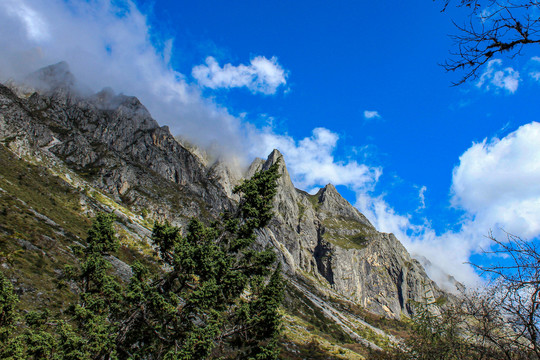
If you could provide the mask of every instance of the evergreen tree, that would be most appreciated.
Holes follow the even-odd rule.
[[[13,292],[13,286],[0,270],[0,359],[23,359],[23,349],[20,337],[16,336],[15,331],[18,318],[15,308],[19,300]]]
[[[67,320],[51,319],[47,311],[28,313],[23,321],[18,319],[15,310],[18,299],[14,294],[11,283],[0,274],[0,359],[108,360],[119,359],[203,359],[211,358],[277,359],[277,342],[281,321],[278,311],[283,295],[283,283],[279,266],[275,268],[276,254],[269,248],[261,250],[256,248],[256,231],[265,226],[272,217],[272,200],[275,194],[278,164],[274,164],[269,170],[258,173],[233,190],[243,196],[236,212],[224,214],[220,220],[208,225],[197,219],[190,221],[184,236],[178,228],[166,223],[156,223],[152,235],[165,269],[164,273],[151,275],[149,270],[137,261],[132,266],[133,276],[128,284],[122,284],[113,273],[107,257],[115,252],[119,245],[113,228],[115,215],[98,213],[88,234],[87,245],[81,252],[81,267],[66,266],[65,275],[75,281],[79,288],[79,299],[66,310]],[[26,325],[16,334],[16,322]]]
[[[208,226],[195,219],[188,224],[186,236],[182,236],[179,229],[167,223],[155,225],[151,238],[158,247],[161,258],[171,270],[165,275],[148,281],[148,271],[140,263],[133,266],[134,272],[127,297],[129,301],[117,340],[118,348],[121,353],[135,358],[170,359],[238,358],[269,359],[276,358],[276,337],[279,331],[280,318],[277,312],[282,296],[282,281],[279,268],[271,275],[276,256],[271,249],[255,250],[256,231],[265,226],[272,217],[272,200],[275,194],[278,164],[274,164],[268,171],[258,173],[233,190],[243,195],[236,214],[224,214],[221,220]]]
[[[94,220],[93,224],[88,232],[87,245],[83,252],[83,259],[80,270],[76,272],[70,271],[72,277],[79,285],[81,291],[78,303],[70,307],[68,312],[76,325],[75,332],[64,324],[63,330],[65,333],[61,344],[66,352],[71,354],[69,358],[80,358],[107,359],[114,358],[116,354],[114,340],[117,320],[116,315],[121,310],[123,299],[122,288],[116,277],[111,272],[111,265],[106,258],[117,250],[119,245],[113,226],[116,219],[114,214],[99,213]]]

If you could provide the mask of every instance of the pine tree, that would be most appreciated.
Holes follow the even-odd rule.
[[[120,353],[128,356],[158,359],[201,359],[217,357],[267,359],[277,358],[276,337],[280,328],[280,319],[277,311],[282,298],[282,281],[279,268],[271,274],[276,258],[272,249],[256,250],[254,246],[257,230],[265,226],[272,217],[272,200],[275,194],[278,164],[274,164],[268,171],[258,173],[233,190],[243,195],[236,213],[224,214],[221,220],[207,226],[195,219],[188,224],[186,236],[182,236],[180,230],[167,223],[155,225],[151,238],[158,247],[161,258],[171,270],[164,276],[148,281],[148,271],[139,263],[133,267],[134,273],[127,296],[129,302],[117,341]]]
[[[12,360],[24,359],[22,342],[20,337],[16,335],[16,325],[18,318],[15,308],[19,300],[13,292],[13,286],[0,270],[0,359],[14,359]]]
[[[272,217],[272,200],[275,195],[278,163],[266,171],[258,173],[234,189],[242,196],[236,213],[225,213],[220,220],[207,225],[197,219],[191,220],[184,236],[180,229],[167,223],[155,223],[152,236],[166,271],[152,276],[147,268],[137,261],[132,266],[133,276],[128,284],[121,283],[113,273],[107,257],[117,251],[119,245],[114,229],[115,215],[101,213],[97,215],[88,234],[86,247],[80,252],[81,262],[79,267],[67,266],[64,273],[77,284],[79,289],[79,300],[65,311],[68,319],[51,319],[47,311],[28,313],[23,321],[16,316],[15,307],[18,301],[8,280],[0,272],[0,357],[16,360],[23,359],[80,360],[149,359],[277,359],[277,343],[281,322],[278,311],[283,295],[283,282],[279,266],[275,267],[276,255],[270,248],[261,250],[256,248],[256,231],[265,226]],[[15,325],[20,319],[23,329],[17,335]]]

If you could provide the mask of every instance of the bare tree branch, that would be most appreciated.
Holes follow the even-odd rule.
[[[462,0],[454,2],[456,7],[469,9],[466,22],[462,25],[454,22],[458,33],[451,36],[455,49],[450,52],[450,58],[441,65],[447,72],[465,71],[463,77],[452,85],[459,85],[479,77],[480,69],[487,63],[495,57],[504,55],[511,58],[521,54],[523,47],[527,45],[540,43],[540,1],[534,0]],[[442,12],[446,10],[451,3],[451,0],[444,0]]]

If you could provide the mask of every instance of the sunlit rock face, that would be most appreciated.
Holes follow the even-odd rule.
[[[325,287],[331,291],[355,301],[365,308],[375,313],[397,318],[403,313],[409,315],[413,310],[411,300],[422,302],[433,300],[444,294],[428,277],[419,262],[414,260],[394,235],[378,232],[365,217],[339,194],[334,186],[330,184],[319,190],[317,194],[312,195],[294,188],[282,159],[278,193],[274,201],[275,216],[271,224],[261,235],[261,241],[274,246],[280,251],[285,267],[289,273],[304,276],[311,276],[317,279],[323,292]],[[282,156],[276,149],[264,164],[258,159],[251,167],[268,168]]]
[[[0,140],[14,152],[22,156],[31,154],[35,158],[46,157],[53,162],[61,162],[82,176],[90,184],[106,192],[116,200],[138,211],[146,210],[159,220],[168,220],[178,225],[185,225],[190,218],[195,216],[210,220],[234,206],[238,199],[231,191],[241,180],[280,161],[280,176],[274,204],[274,216],[269,226],[259,233],[258,246],[273,246],[278,254],[288,277],[309,281],[317,292],[331,296],[341,296],[354,301],[369,311],[395,318],[413,311],[411,301],[433,300],[444,294],[428,277],[420,263],[413,259],[394,235],[378,232],[366,218],[340,195],[331,183],[312,195],[294,187],[281,154],[275,149],[266,160],[256,159],[243,174],[220,159],[210,162],[196,151],[183,145],[170,134],[168,127],[160,127],[136,97],[115,94],[110,88],[89,95],[79,91],[66,63],[59,63],[32,74],[27,85],[0,86]]]

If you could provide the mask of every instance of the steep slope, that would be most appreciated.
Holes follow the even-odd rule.
[[[55,162],[60,160],[99,188],[107,192],[116,199],[139,209],[145,209],[155,214],[159,218],[167,218],[181,222],[187,218],[209,212],[216,214],[231,205],[224,188],[211,178],[215,175],[201,163],[200,159],[177,142],[166,127],[160,127],[137,98],[113,94],[111,90],[104,90],[90,97],[81,97],[73,87],[73,80],[64,62],[41,70],[37,74],[40,84],[50,84],[46,91],[30,92],[27,98],[18,97],[8,88],[0,85],[1,126],[0,135],[16,153],[22,154],[27,151],[41,157],[45,149]],[[57,79],[70,79],[67,83]],[[40,76],[54,74],[55,76]]]
[[[111,261],[121,276],[129,278],[129,262],[138,257],[151,264],[154,255],[149,238],[153,221],[167,219],[181,226],[193,215],[208,220],[234,205],[236,199],[231,190],[243,177],[220,160],[211,163],[197,150],[183,145],[172,136],[167,127],[160,127],[137,98],[114,94],[110,88],[89,96],[81,95],[66,63],[62,63],[42,69],[30,76],[32,86],[0,86],[0,153],[5,173],[0,175],[0,199],[5,212],[24,215],[4,218],[6,225],[1,228],[0,254],[13,254],[26,275],[20,276],[12,270],[12,278],[20,284],[19,291],[29,303],[34,302],[49,306],[36,296],[38,283],[49,283],[45,297],[53,293],[54,284],[61,283],[61,265],[75,261],[73,246],[82,243],[89,216],[99,210],[115,211],[120,219],[117,225],[124,242],[123,252]],[[274,204],[275,216],[268,227],[259,234],[258,246],[272,246],[278,253],[289,280],[285,319],[287,326],[284,356],[294,358],[293,354],[311,349],[314,339],[329,346],[322,356],[327,359],[331,347],[337,358],[353,358],[366,349],[378,349],[396,341],[389,333],[401,326],[398,320],[414,311],[410,302],[432,300],[447,295],[429,279],[420,263],[413,259],[393,234],[378,233],[366,217],[344,199],[330,183],[313,195],[294,188],[281,153],[275,149],[266,160],[256,159],[243,176],[248,179],[258,170],[267,168],[281,160],[281,176]],[[382,332],[382,317],[397,320]],[[353,353],[344,343],[358,344],[364,350]],[[50,306],[61,308],[64,298],[50,300]],[[51,186],[51,200],[43,196],[46,186]],[[47,271],[41,273],[37,264],[42,261]],[[26,184],[19,177],[29,176],[30,183]]]
[[[414,260],[393,234],[379,233],[364,216],[338,193],[334,186],[330,184],[319,190],[317,194],[311,195],[294,188],[283,160],[282,163],[279,191],[275,200],[276,215],[268,229],[260,237],[280,250],[288,273],[310,277],[325,288],[358,303],[363,307],[375,313],[399,319],[401,314],[410,315],[412,311],[411,301],[429,301],[445,295],[427,275],[419,262]],[[252,166],[252,171],[257,168],[266,168],[283,156],[276,149],[264,164],[257,159]]]

